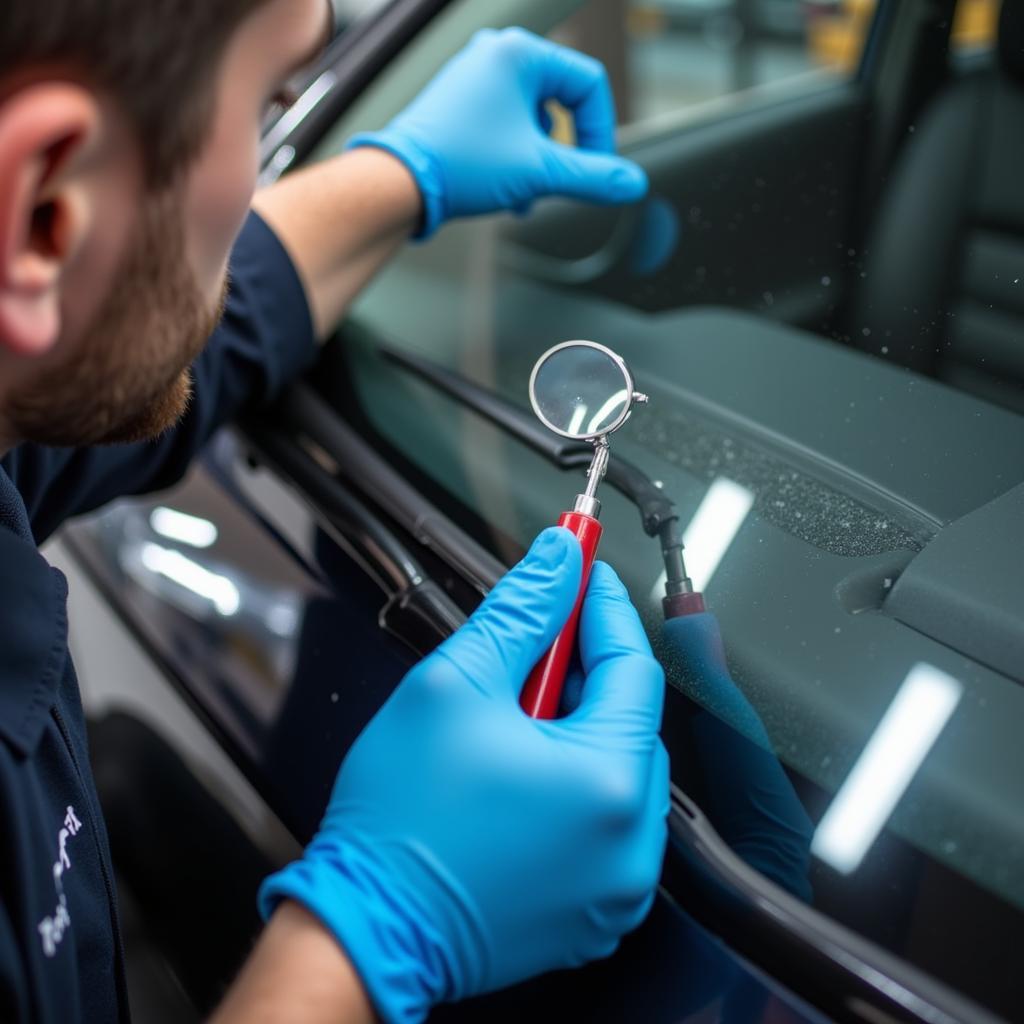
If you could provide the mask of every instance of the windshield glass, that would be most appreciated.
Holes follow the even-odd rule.
[[[449,225],[428,244],[411,245],[364,294],[342,331],[345,383],[321,377],[325,394],[356,392],[354,418],[365,433],[458,521],[508,563],[584,489],[583,469],[562,469],[402,358],[413,354],[532,418],[528,389],[533,364],[550,346],[588,338],[621,354],[649,399],[614,436],[611,448],[677,507],[689,576],[720,624],[732,680],[712,680],[688,656],[678,628],[665,620],[666,564],[630,496],[604,485],[602,554],[622,575],[667,669],[671,692],[665,727],[675,778],[749,863],[816,906],[994,1006],[1012,998],[1012,972],[1003,968],[1024,908],[1024,782],[1018,735],[1024,723],[1020,580],[1024,466],[1024,282],[1011,271],[1022,244],[991,225],[1020,202],[993,170],[945,185],[944,202],[964,212],[950,231],[924,210],[932,116],[958,88],[999,79],[991,49],[997,4],[961,3],[953,41],[975,63],[953,68],[893,155],[895,170],[866,187],[871,142],[865,85],[852,74],[871,23],[872,5],[856,3],[463,3],[415,44],[339,126],[319,155],[339,150],[351,130],[382,123],[477,26],[518,23],[599,54],[611,68],[624,123],[623,146],[649,173],[653,188],[646,202],[623,211],[548,200],[526,217],[500,216]],[[752,818],[781,821],[781,839],[767,855]],[[932,286],[911,273],[938,260]],[[999,157],[996,137],[976,140]]]

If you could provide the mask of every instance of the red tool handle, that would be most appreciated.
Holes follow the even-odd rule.
[[[580,590],[571,615],[552,645],[536,665],[527,680],[521,695],[520,705],[533,718],[551,719],[556,717],[569,664],[576,645],[578,621],[591,570],[602,533],[602,526],[596,518],[577,512],[565,512],[559,518],[558,525],[568,528],[580,541],[583,554],[583,564]]]

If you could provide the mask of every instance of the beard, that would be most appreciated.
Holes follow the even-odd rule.
[[[219,303],[211,308],[187,262],[180,188],[175,187],[144,198],[139,226],[114,276],[112,289],[72,353],[51,365],[9,401],[6,417],[18,438],[51,446],[79,446],[133,442],[153,439],[177,423],[188,407],[192,389],[191,365],[222,316],[227,288],[225,279]]]

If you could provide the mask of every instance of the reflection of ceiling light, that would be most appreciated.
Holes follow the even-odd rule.
[[[213,523],[205,519],[193,516],[165,507],[156,507],[151,513],[149,518],[150,526],[155,532],[168,539],[184,543],[196,548],[203,549],[212,546],[218,538],[218,530]]]
[[[713,481],[684,533],[686,567],[695,590],[700,592],[705,590],[740,529],[754,502],[754,493],[736,482],[720,476]],[[663,572],[655,583],[652,594],[657,602],[663,595],[667,575]]]
[[[574,408],[573,414],[567,429],[567,433],[575,435],[581,433],[582,424],[588,408],[585,404],[580,404]]]
[[[602,425],[606,425],[615,418],[610,415],[625,404],[629,399],[629,393],[625,388],[610,397],[599,409],[592,418],[587,430],[587,434],[600,433]]]
[[[812,853],[845,875],[856,869],[882,829],[958,704],[964,689],[958,680],[929,664],[919,662],[908,674],[818,826],[811,847]]]
[[[299,611],[294,605],[283,601],[277,601],[266,611],[265,620],[266,624],[270,630],[279,636],[289,638],[293,636],[299,623]]]
[[[754,493],[737,483],[724,477],[718,477],[712,484],[684,533],[687,569],[697,591],[705,590],[740,529],[754,502]]]
[[[240,594],[234,583],[226,577],[212,572],[181,553],[152,543],[147,543],[142,546],[140,557],[143,565],[152,572],[161,575],[211,602],[219,613],[226,617],[236,614],[240,606]]]

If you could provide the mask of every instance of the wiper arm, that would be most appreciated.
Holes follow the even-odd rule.
[[[592,457],[592,447],[586,443],[560,437],[544,427],[535,417],[527,414],[505,399],[470,380],[420,356],[381,345],[378,350],[384,358],[412,372],[506,431],[562,468],[568,469],[589,465]]]
[[[409,371],[477,413],[563,469],[572,469],[589,466],[593,453],[590,445],[555,435],[530,415],[502,397],[466,378],[420,356],[381,345],[379,352],[389,361]],[[605,483],[619,491],[639,508],[643,532],[660,540],[667,575],[666,592],[669,596],[690,592],[692,587],[686,573],[683,557],[682,533],[675,503],[638,467],[613,452],[609,460]]]

